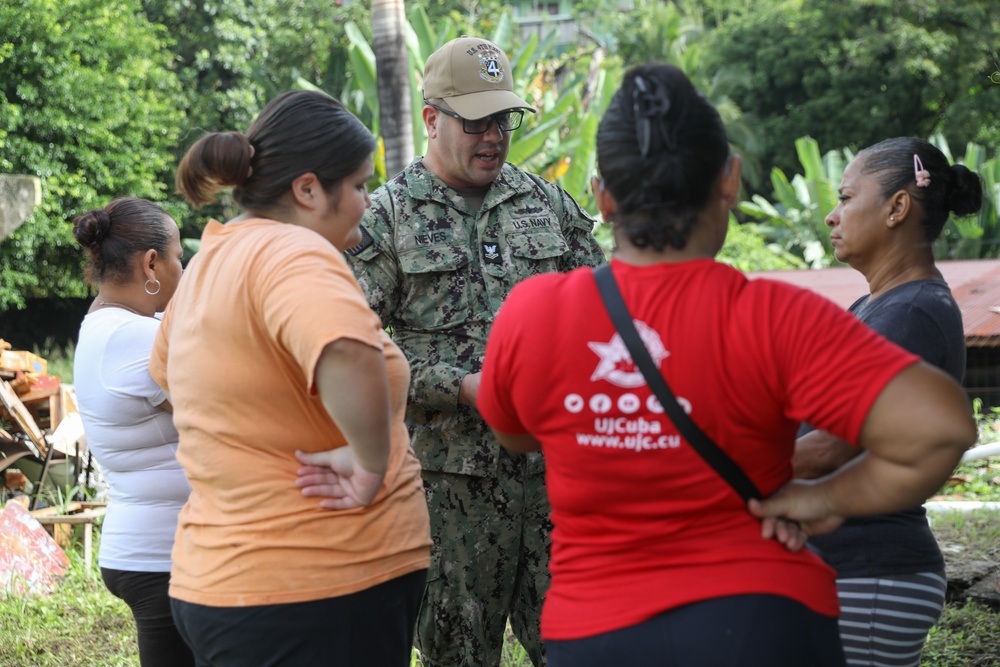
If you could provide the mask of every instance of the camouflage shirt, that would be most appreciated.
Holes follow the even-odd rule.
[[[464,198],[423,166],[419,158],[371,195],[372,205],[362,221],[364,241],[346,253],[369,302],[410,362],[412,375],[407,416],[413,447],[425,469],[481,476],[494,476],[499,446],[475,409],[457,402],[463,376],[480,371],[490,326],[505,297],[516,283],[531,275],[600,264],[606,260],[592,234],[595,222],[562,188],[506,163],[477,211],[471,209]],[[533,455],[529,467],[541,469],[540,455]]]

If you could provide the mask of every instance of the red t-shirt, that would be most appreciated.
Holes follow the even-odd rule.
[[[567,274],[548,274],[520,282],[502,306],[489,336],[477,406],[487,422],[501,432],[533,434],[543,445],[554,526],[550,567],[553,580],[543,608],[542,632],[545,639],[576,639],[635,625],[671,608],[697,601],[739,594],[774,594],[797,600],[820,613],[834,617],[839,612],[832,570],[810,551],[791,553],[775,541],[760,539],[760,522],[749,514],[739,496],[684,442],[633,364],[601,301],[591,269],[580,269]],[[918,360],[873,332],[831,302],[788,284],[763,280],[749,281],[736,270],[709,259],[641,267],[613,261],[612,269],[640,334],[677,397],[697,424],[737,462],[766,497],[790,478],[796,428],[804,420],[854,443],[876,397],[896,374]]]

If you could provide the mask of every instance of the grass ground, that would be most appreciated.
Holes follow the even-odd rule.
[[[10,597],[0,602],[0,650],[0,665],[8,667],[139,667],[134,636],[134,623],[126,606],[107,592],[95,564],[89,571],[84,568],[82,556],[78,549],[70,552],[70,570],[56,590],[49,596],[33,597]]]
[[[87,571],[78,545],[70,554],[71,567],[66,577],[50,596],[29,598],[12,596],[0,601],[0,665],[7,667],[138,667],[134,625],[127,607],[105,590],[96,563]],[[957,601],[948,604],[939,623],[931,632],[920,667],[1000,667],[1000,610],[972,601]],[[1000,559],[1000,511],[979,511],[936,515],[932,526],[943,546],[960,547],[969,558]],[[523,649],[509,636],[502,667],[528,667],[530,663]],[[412,666],[419,667],[420,663],[415,655]]]
[[[0,599],[0,667],[138,667],[134,624],[126,605],[108,593],[101,580],[96,563],[87,571],[78,547],[70,552],[71,569],[54,593],[46,597]],[[1000,611],[978,602],[962,600],[948,603],[940,621],[932,631],[924,651],[921,667],[1000,667]],[[951,559],[957,554],[973,560],[982,558],[1000,562],[1000,511],[982,511],[942,514],[933,516],[932,528]],[[1000,460],[995,458],[962,464],[949,484],[940,491],[938,498],[989,501],[1000,501]],[[72,351],[61,354],[51,349],[35,350],[50,361],[49,372],[72,382]],[[503,667],[528,667],[531,663],[512,636],[508,636],[503,658]],[[994,440],[1000,432],[1000,419],[994,414],[983,419],[984,439]],[[419,659],[415,656],[411,667],[420,667]]]
[[[959,599],[948,603],[937,625],[932,629],[923,653],[921,667],[1000,667],[1000,609],[972,600]],[[932,515],[931,522],[932,529],[945,554],[947,565],[951,569],[963,563],[984,560],[1000,562],[1000,511],[977,510],[966,512],[957,511]]]
[[[54,592],[47,596],[12,596],[0,600],[0,667],[139,667],[134,621],[126,604],[111,595],[104,586],[96,560],[88,571],[85,566],[79,542],[69,551],[70,569]],[[503,667],[530,667],[531,663],[524,650],[508,632],[503,654]],[[411,667],[422,667],[415,652]],[[95,554],[99,543],[99,535],[94,544]]]
[[[973,499],[985,502],[995,502],[1000,501],[1000,456],[991,458],[969,461],[960,465],[956,470],[948,484],[943,488],[935,498],[939,500],[952,500]]]

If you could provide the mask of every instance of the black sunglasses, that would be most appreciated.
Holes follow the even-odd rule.
[[[425,100],[425,104],[448,116],[462,121],[463,131],[467,134],[484,134],[491,128],[494,120],[501,132],[508,132],[518,129],[523,121],[524,110],[510,110],[497,113],[483,118],[472,120],[464,118],[456,113],[442,108]]]

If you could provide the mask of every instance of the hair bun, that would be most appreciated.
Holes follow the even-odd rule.
[[[183,195],[186,200],[196,208],[215,202],[218,192],[227,187],[243,188],[253,173],[252,162],[255,150],[247,136],[239,132],[213,132],[203,136],[186,152],[179,165],[176,180],[177,192]]]
[[[970,215],[979,211],[982,205],[982,182],[979,175],[960,164],[956,164],[951,167],[953,176],[953,183],[947,194],[947,200],[946,204],[949,210],[960,216]]]
[[[73,233],[78,243],[84,248],[93,249],[99,246],[102,241],[109,235],[111,226],[111,216],[102,209],[96,209],[78,216],[74,221]]]

